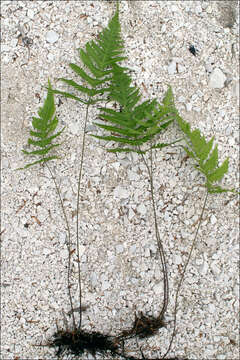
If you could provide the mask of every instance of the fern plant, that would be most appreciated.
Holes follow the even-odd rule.
[[[33,157],[37,157],[37,160],[28,164],[21,168],[16,169],[21,170],[26,169],[34,165],[41,163],[47,167],[55,186],[60,202],[63,213],[68,235],[68,271],[68,292],[71,309],[73,310],[73,303],[71,291],[70,280],[70,275],[71,237],[70,228],[68,220],[63,203],[61,195],[60,189],[57,183],[54,175],[48,163],[51,160],[59,159],[59,156],[55,155],[50,155],[53,148],[60,146],[60,143],[53,143],[54,139],[60,136],[60,135],[64,130],[64,128],[56,133],[55,131],[58,125],[58,120],[56,116],[54,116],[56,108],[55,109],[54,96],[50,80],[48,80],[48,92],[43,107],[40,108],[38,112],[39,117],[32,117],[32,126],[34,130],[30,130],[30,136],[31,136],[28,140],[28,144],[36,149],[31,151],[21,150],[25,155]],[[74,325],[76,324],[74,314],[74,312],[72,316]]]
[[[127,73],[127,69],[115,64],[113,66],[113,75],[110,89],[109,98],[118,104],[120,111],[105,107],[100,109],[100,113],[99,118],[106,123],[95,122],[98,127],[110,133],[110,135],[91,135],[95,138],[116,143],[117,147],[111,148],[107,147],[107,152],[135,152],[140,154],[146,166],[149,176],[151,191],[151,197],[153,209],[156,239],[163,272],[164,284],[164,294],[163,305],[158,318],[158,322],[152,318],[152,324],[155,330],[157,325],[159,327],[163,326],[163,318],[168,306],[169,292],[167,269],[164,248],[159,234],[154,193],[152,163],[152,149],[157,148],[162,148],[171,144],[161,143],[156,143],[156,136],[168,128],[168,127],[174,120],[177,113],[173,101],[173,96],[171,88],[169,87],[163,99],[162,104],[159,104],[156,99],[145,101],[138,105],[139,101],[141,97],[138,90],[135,86],[131,86],[131,78]],[[150,150],[150,166],[144,155]],[[138,333],[134,324],[134,334]],[[143,316],[137,320],[142,320],[147,318]],[[139,336],[141,332],[139,329]]]
[[[67,98],[73,99],[86,105],[86,109],[82,140],[82,145],[80,157],[80,166],[78,178],[76,221],[76,243],[78,263],[78,271],[79,301],[80,306],[78,308],[81,309],[81,273],[79,247],[79,223],[80,201],[80,193],[82,173],[85,148],[86,128],[88,120],[89,106],[95,104],[99,101],[103,101],[103,94],[110,92],[109,83],[112,78],[112,74],[113,70],[112,66],[125,59],[125,57],[120,55],[123,53],[124,46],[121,37],[121,29],[119,19],[119,6],[118,2],[115,14],[105,29],[98,35],[98,40],[88,42],[85,47],[85,50],[79,48],[79,57],[85,67],[81,67],[76,64],[72,63],[69,64],[70,68],[81,78],[82,84],[76,83],[73,79],[59,78],[59,80],[67,84],[74,90],[79,92],[87,98],[83,99],[71,93],[55,89],[53,93],[62,95]],[[79,322],[78,329],[80,329],[82,320],[82,313],[79,309]]]
[[[59,348],[57,355],[61,355],[66,348],[76,355],[82,355],[86,349],[94,355],[98,352],[104,353],[110,351],[113,356],[118,355],[125,359],[136,359],[132,357],[128,357],[120,350],[122,342],[128,337],[137,336],[141,338],[154,335],[160,327],[164,326],[163,320],[169,301],[169,294],[168,277],[164,247],[159,234],[153,182],[153,149],[161,149],[180,140],[169,143],[161,143],[158,139],[160,134],[166,130],[176,120],[182,131],[186,144],[184,148],[190,158],[194,161],[194,165],[205,177],[206,194],[196,233],[176,292],[174,315],[174,327],[168,350],[161,358],[165,358],[170,350],[176,333],[176,318],[179,292],[186,272],[197,237],[209,194],[226,192],[235,190],[222,188],[218,183],[228,171],[228,158],[219,167],[217,145],[213,149],[214,137],[208,142],[198,129],[192,131],[190,125],[180,117],[175,107],[171,86],[167,90],[161,104],[155,99],[145,101],[139,104],[141,97],[138,89],[131,85],[131,78],[126,67],[121,67],[118,63],[127,58],[122,56],[124,47],[120,32],[119,13],[119,5],[117,1],[117,10],[107,28],[102,31],[96,41],[91,41],[86,44],[85,49],[79,49],[79,55],[84,67],[71,63],[70,68],[81,78],[81,85],[71,79],[59,78],[73,90],[82,94],[83,98],[67,91],[53,90],[50,81],[48,81],[48,92],[43,107],[38,110],[38,117],[33,118],[28,145],[34,147],[32,151],[22,150],[25,155],[38,158],[21,169],[25,169],[37,164],[42,164],[47,167],[54,182],[64,216],[68,237],[68,292],[71,309],[70,313],[73,321],[73,330],[59,331],[54,334],[54,340],[47,344]],[[94,332],[88,332],[81,330],[82,311],[81,274],[79,248],[79,229],[80,191],[85,147],[86,129],[89,107],[103,100],[110,100],[118,103],[119,111],[107,106],[100,108],[99,118],[103,121],[95,123],[100,129],[106,131],[108,135],[91,134],[94,137],[109,142],[113,142],[115,146],[106,148],[108,152],[135,152],[140,155],[145,165],[149,176],[156,237],[163,272],[164,292],[163,304],[158,317],[147,317],[142,314],[136,318],[132,329],[123,331],[119,336],[113,337]],[[53,151],[61,143],[55,143],[55,139],[59,137],[64,130],[57,131],[58,120],[55,115],[54,94],[59,94],[86,105],[86,111],[83,132],[77,195],[77,210],[76,243],[78,261],[79,311],[79,321],[77,325],[74,313],[70,279],[72,246],[70,228],[64,207],[59,186],[48,162],[60,158]],[[146,359],[142,353],[142,359]]]
[[[230,189],[224,188],[217,183],[222,180],[224,176],[228,172],[229,158],[225,159],[221,165],[218,164],[218,150],[217,143],[213,149],[214,137],[207,141],[204,135],[202,135],[199,129],[191,130],[190,124],[182,119],[180,115],[177,112],[176,120],[182,132],[183,132],[186,145],[183,147],[187,154],[194,162],[193,167],[205,176],[205,183],[204,185],[206,190],[202,208],[194,238],[191,245],[188,257],[183,268],[183,270],[176,292],[175,298],[173,331],[169,346],[162,358],[163,360],[165,358],[171,349],[174,338],[176,334],[176,320],[178,304],[178,297],[191,256],[196,242],[206,206],[209,194],[213,194],[229,192],[237,193],[236,189]]]
[[[124,136],[112,136],[103,138],[106,140],[114,140],[119,143],[125,144],[129,147],[122,148],[108,149],[113,152],[122,151],[135,151],[139,153],[143,156],[145,152],[154,148],[161,148],[169,144],[153,144],[153,137],[167,128],[174,119],[174,114],[175,110],[173,106],[171,87],[167,92],[163,100],[163,105],[158,104],[156,100],[143,102],[141,105],[135,106],[140,99],[139,90],[130,86],[131,80],[126,73],[127,68],[120,67],[118,63],[126,58],[122,56],[123,48],[123,43],[120,36],[119,7],[117,2],[117,10],[115,15],[108,25],[110,26],[101,33],[97,42],[92,41],[87,44],[85,50],[79,50],[80,59],[81,59],[91,76],[82,68],[75,64],[70,64],[71,69],[82,78],[85,84],[81,85],[72,80],[61,78],[59,80],[67,84],[75,90],[87,95],[89,99],[85,100],[71,93],[58,90],[53,90],[55,94],[60,94],[66,97],[83,103],[87,105],[84,125],[78,184],[77,213],[77,251],[78,251],[79,235],[78,223],[79,221],[79,207],[80,187],[85,146],[86,125],[88,120],[88,112],[89,106],[103,100],[102,95],[107,93],[106,101],[110,99],[118,101],[122,109],[120,119],[118,113],[106,108],[101,108],[101,113],[100,117],[107,120],[107,116],[112,115],[112,123],[117,124],[117,127],[109,127],[98,124],[102,128]],[[157,222],[153,191],[152,170],[143,157],[149,172],[155,220],[155,226],[158,246],[164,274],[164,300],[158,323],[162,325],[162,318],[167,308],[168,300],[168,281],[165,256],[158,229]],[[79,253],[78,253],[79,291],[79,300],[81,309],[81,275]],[[152,143],[149,149],[140,149],[140,146],[148,142]],[[80,313],[79,329],[81,325],[81,311]],[[101,95],[101,97],[96,99],[96,95]]]
[[[45,163],[55,184],[56,190],[60,201],[66,224],[68,235],[68,291],[71,309],[71,314],[73,322],[74,332],[78,331],[81,327],[82,313],[82,306],[80,256],[79,251],[79,214],[80,186],[82,173],[85,144],[85,131],[88,118],[88,114],[89,106],[103,99],[103,94],[109,91],[108,83],[111,79],[112,69],[112,65],[124,59],[121,55],[123,51],[123,42],[120,35],[119,8],[117,2],[117,9],[114,16],[107,26],[99,35],[97,41],[91,41],[86,44],[85,50],[79,49],[80,58],[90,75],[82,68],[75,64],[71,63],[70,67],[82,80],[84,84],[78,84],[74,81],[63,78],[59,79],[69,85],[69,86],[87,96],[86,100],[80,98],[70,93],[57,90],[52,88],[50,81],[48,83],[48,94],[43,107],[38,112],[39,118],[33,118],[32,125],[34,130],[30,130],[30,135],[35,139],[29,138],[28,144],[34,146],[36,150],[30,151],[22,150],[27,155],[38,156],[38,160],[31,163],[20,169],[25,169],[39,163]],[[77,203],[77,212],[76,243],[78,262],[79,308],[79,323],[77,324],[74,313],[70,281],[72,246],[70,228],[62,200],[60,189],[52,172],[47,162],[59,158],[57,155],[50,155],[50,151],[61,144],[54,144],[53,140],[61,134],[64,129],[56,133],[54,131],[58,123],[57,117],[53,117],[55,111],[54,98],[54,94],[60,94],[67,98],[73,99],[86,104],[86,111],[83,135],[79,175],[78,180]],[[101,98],[95,99],[100,93]],[[74,337],[75,332],[71,334]]]
[[[208,142],[198,129],[191,131],[190,125],[180,117],[175,107],[172,91],[170,86],[164,97],[162,106],[156,100],[146,101],[139,105],[137,105],[140,99],[139,91],[136,87],[130,86],[131,82],[131,77],[125,73],[126,68],[114,65],[114,71],[110,94],[110,98],[119,104],[120,112],[110,108],[100,108],[101,112],[99,118],[106,124],[97,122],[94,124],[106,131],[110,132],[110,135],[93,135],[95,138],[116,143],[117,147],[106,148],[108,152],[136,152],[141,154],[149,175],[150,182],[157,243],[164,275],[164,299],[162,309],[158,318],[160,322],[156,325],[156,319],[152,319],[151,324],[153,331],[159,326],[167,309],[169,294],[165,254],[158,230],[156,208],[154,197],[152,162],[152,149],[156,148],[160,149],[170,144],[160,143],[155,144],[155,136],[162,132],[175,120],[182,131],[186,145],[184,148],[188,156],[194,160],[194,167],[200,171],[205,177],[206,194],[196,233],[176,292],[174,315],[174,329],[167,352],[160,358],[164,359],[170,351],[176,331],[176,319],[179,293],[184,277],[185,272],[190,260],[198,234],[203,215],[206,205],[208,194],[221,193],[229,191],[235,192],[235,189],[226,189],[217,184],[224,176],[228,170],[228,158],[223,162],[221,166],[218,165],[218,153],[217,144],[213,149],[214,137]],[[150,322],[142,314],[141,317],[136,319],[133,328],[126,333],[131,335],[140,336],[145,329],[145,325]],[[150,166],[148,165],[145,155],[147,151],[150,151]],[[146,145],[150,142],[150,147]],[[173,144],[180,140],[176,140]],[[141,147],[145,145],[144,149]]]

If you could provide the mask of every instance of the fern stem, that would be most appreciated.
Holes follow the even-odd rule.
[[[190,261],[193,250],[195,246],[196,241],[199,231],[203,216],[203,214],[205,210],[208,196],[209,193],[207,189],[206,194],[204,200],[202,209],[197,229],[193,240],[192,243],[189,254],[184,267],[183,272],[178,285],[175,298],[174,315],[174,322],[173,331],[169,346],[166,352],[163,356],[162,359],[164,359],[167,355],[171,349],[174,338],[176,334],[176,324],[177,316],[178,300],[180,289],[182,285],[184,278],[185,272],[186,274],[186,269]]]
[[[167,309],[168,304],[169,300],[169,288],[167,271],[165,254],[162,242],[160,237],[157,220],[156,207],[154,194],[153,177],[153,172],[152,149],[150,149],[150,167],[148,164],[143,154],[141,154],[143,160],[148,172],[150,181],[150,187],[152,204],[154,216],[155,230],[157,242],[158,249],[160,256],[163,273],[164,283],[164,297],[162,309],[159,316],[159,319],[162,319]]]
[[[51,176],[53,180],[55,185],[56,191],[58,195],[63,213],[67,229],[68,237],[68,241],[67,245],[68,249],[68,272],[67,277],[68,287],[68,291],[70,303],[71,311],[73,321],[73,325],[75,329],[76,328],[76,324],[75,317],[73,309],[73,304],[71,291],[70,280],[70,275],[71,255],[71,236],[69,224],[68,220],[64,206],[62,198],[60,191],[60,189],[56,181],[56,179],[51,169],[46,162],[46,165]]]
[[[80,197],[80,191],[82,175],[83,163],[84,154],[85,150],[86,130],[86,128],[88,117],[88,113],[91,100],[90,96],[86,109],[86,113],[85,117],[83,133],[82,144],[81,158],[80,163],[80,167],[78,179],[77,200],[77,225],[76,229],[77,245],[77,252],[78,272],[78,276],[79,296],[79,322],[78,329],[82,328],[81,327],[82,319],[82,310],[81,312],[82,304],[82,295],[81,274],[80,258],[79,249],[79,227],[78,225],[79,221],[79,217]]]

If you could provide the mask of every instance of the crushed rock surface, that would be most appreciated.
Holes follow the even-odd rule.
[[[1,6],[2,36],[2,106],[1,110],[2,148],[2,165],[1,284],[2,298],[1,311],[2,329],[1,358],[5,360],[16,359],[55,359],[53,350],[35,344],[44,344],[56,330],[56,323],[63,326],[63,312],[68,313],[66,229],[54,186],[46,167],[35,167],[16,173],[15,168],[23,166],[25,159],[20,151],[27,142],[32,117],[43,104],[48,77],[56,87],[68,88],[55,80],[60,77],[75,78],[68,64],[72,62],[78,63],[77,48],[82,47],[106,26],[114,11],[114,2],[108,1],[4,1]],[[214,135],[217,142],[221,163],[226,157],[230,157],[230,167],[224,185],[232,188],[238,185],[239,133],[239,31],[238,2],[232,1],[121,1],[120,18],[128,61],[126,65],[132,69],[132,75],[144,98],[161,98],[170,83],[172,87],[177,107],[183,118],[199,128],[208,139]],[[80,246],[83,292],[83,304],[90,306],[83,315],[83,328],[114,334],[131,327],[135,311],[156,316],[161,308],[163,295],[162,274],[154,232],[154,225],[147,172],[141,158],[136,154],[108,154],[97,140],[87,135],[81,191],[80,222]],[[177,334],[169,356],[186,357],[190,359],[238,359],[238,293],[239,225],[238,200],[230,195],[210,196],[196,245],[180,294],[177,318]],[[170,285],[170,302],[166,317],[167,325],[155,336],[139,343],[146,357],[159,358],[166,351],[172,332],[175,291],[189,251],[201,210],[204,192],[200,186],[202,179],[185,158],[184,152],[176,148],[154,153],[153,163],[155,191],[159,229],[166,253]],[[74,103],[69,99],[56,97],[56,112],[61,126],[68,126],[62,136],[64,143],[58,151],[63,160],[50,164],[60,186],[73,238],[75,242],[77,181],[81,148],[81,135],[85,113],[84,106]],[[76,257],[73,253],[73,281],[74,306],[78,307],[77,272]],[[98,109],[91,108],[87,132],[92,132]],[[129,355],[140,356],[135,343],[130,341],[127,345]],[[169,135],[173,140],[181,133],[173,126]],[[193,44],[197,52],[195,57],[188,49]],[[94,358],[86,354],[86,359]]]

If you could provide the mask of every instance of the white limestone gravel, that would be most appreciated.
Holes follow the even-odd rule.
[[[68,63],[78,61],[77,49],[96,36],[107,24],[114,11],[114,1],[4,1],[1,5],[1,33],[2,89],[1,126],[2,131],[1,216],[1,360],[55,359],[53,350],[35,345],[46,342],[56,329],[56,320],[62,326],[63,314],[69,311],[67,292],[67,257],[65,225],[53,183],[46,168],[37,167],[21,172],[14,171],[25,162],[21,150],[27,141],[31,119],[43,103],[48,77],[56,87],[56,79],[60,77],[74,78]],[[209,138],[214,135],[217,142],[221,161],[230,157],[230,167],[224,185],[235,188],[238,183],[239,137],[239,32],[238,1],[157,1],[121,1],[120,17],[128,60],[126,65],[133,70],[132,75],[144,97],[156,97],[160,100],[169,83],[172,87],[177,106],[183,118],[199,128]],[[83,317],[84,329],[115,333],[131,326],[135,311],[158,315],[163,293],[162,277],[154,234],[154,226],[147,173],[141,158],[136,154],[108,154],[97,140],[87,136],[81,197],[80,246],[83,287],[83,304],[90,305]],[[169,356],[186,357],[190,359],[239,359],[238,343],[239,249],[239,200],[228,195],[210,197],[199,234],[197,244],[180,294],[176,338]],[[139,342],[146,357],[158,358],[165,352],[171,337],[175,292],[192,241],[203,199],[200,176],[185,159],[182,151],[172,148],[154,154],[154,180],[159,228],[166,252],[170,283],[170,302],[166,317],[167,326],[154,337]],[[64,143],[58,152],[63,158],[51,166],[60,184],[68,216],[71,222],[71,232],[75,235],[77,180],[81,147],[81,132],[85,114],[83,106],[57,96],[57,113],[61,127],[66,124],[66,130],[62,136]],[[77,308],[77,265],[74,261],[74,304]],[[130,341],[128,345],[129,354],[140,356],[135,343]],[[97,109],[91,109],[88,131],[95,129],[91,122],[96,119]],[[192,55],[187,48],[192,44],[198,51],[197,56]],[[170,135],[173,140],[180,133],[173,126]],[[86,355],[85,359],[93,359],[92,355]]]

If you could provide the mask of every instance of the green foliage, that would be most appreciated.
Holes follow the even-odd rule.
[[[105,93],[110,91],[108,84],[112,77],[112,65],[126,58],[120,55],[123,53],[124,46],[120,35],[121,29],[119,19],[119,11],[117,5],[117,11],[109,23],[107,28],[104,29],[98,36],[98,40],[88,42],[85,47],[85,50],[79,48],[79,55],[82,62],[88,70],[91,75],[87,74],[85,70],[77,65],[72,63],[69,65],[74,72],[82,79],[83,83],[82,85],[77,84],[75,81],[61,78],[59,80],[66,83],[74,89],[89,96],[89,99],[86,101],[70,93],[57,90],[53,90],[55,94],[60,94],[66,97],[76,100],[85,104],[93,104],[99,101],[103,101],[103,98],[91,99],[98,94],[102,95]]]
[[[184,121],[178,114],[176,118],[181,129],[186,136],[185,138],[187,146],[184,146],[184,148],[189,157],[195,161],[195,168],[201,172],[205,176],[206,180],[206,186],[209,193],[219,193],[231,191],[232,192],[236,191],[233,189],[225,189],[218,185],[213,184],[221,180],[228,171],[229,158],[225,159],[221,166],[218,166],[218,149],[216,144],[213,149],[214,137],[213,137],[207,142],[204,136],[201,134],[199,129],[191,130],[189,123]]]
[[[126,69],[115,64],[112,65],[113,73],[110,89],[109,97],[112,101],[116,101],[120,107],[120,111],[109,108],[101,108],[100,119],[105,121],[107,124],[98,123],[94,123],[99,127],[110,132],[111,135],[106,135],[102,136],[96,135],[91,135],[96,138],[114,142],[123,146],[106,150],[110,152],[131,152],[144,153],[152,148],[161,148],[170,144],[157,144],[144,151],[138,148],[149,141],[152,142],[155,136],[167,128],[173,122],[176,112],[173,101],[173,95],[170,86],[165,95],[161,106],[156,100],[157,99],[144,101],[139,105],[137,105],[141,97],[138,90],[135,86],[131,86],[131,77],[126,73]]]
[[[28,138],[28,145],[32,145],[36,150],[31,151],[21,150],[26,155],[37,156],[41,158],[29,164],[28,163],[25,167],[17,169],[20,170],[24,169],[39,163],[44,163],[49,161],[53,159],[57,159],[58,157],[54,155],[50,156],[45,156],[54,148],[60,145],[59,143],[52,144],[52,141],[61,134],[64,128],[60,131],[54,134],[56,128],[58,124],[58,120],[56,116],[54,116],[55,112],[54,95],[51,86],[50,81],[48,81],[48,92],[43,107],[39,109],[38,113],[39,117],[33,117],[32,124],[34,130],[30,130],[30,134],[32,138]]]
[[[152,149],[161,149],[180,140],[176,140],[171,143],[156,143],[156,137],[162,132],[176,119],[185,136],[186,146],[183,147],[187,153],[195,162],[195,168],[205,176],[207,192],[197,230],[191,248],[176,294],[173,335],[168,350],[162,358],[165,358],[171,347],[176,328],[176,319],[178,294],[186,271],[199,230],[206,204],[208,193],[219,193],[236,190],[225,189],[215,183],[221,180],[228,171],[228,158],[218,167],[218,149],[216,144],[213,148],[214,137],[208,142],[198,129],[192,131],[189,124],[180,117],[175,107],[171,86],[166,92],[161,104],[155,99],[145,101],[139,104],[141,97],[137,88],[131,85],[132,81],[127,68],[120,67],[117,63],[126,58],[122,56],[124,46],[120,36],[119,7],[117,2],[117,11],[107,27],[100,34],[96,42],[91,41],[86,44],[85,50],[79,48],[79,55],[84,67],[71,63],[70,68],[83,80],[81,85],[72,80],[62,78],[58,79],[82,94],[88,96],[88,100],[84,100],[74,94],[58,90],[53,90],[48,80],[48,93],[43,106],[38,112],[39,117],[33,117],[28,144],[35,148],[31,151],[22,150],[24,154],[39,157],[36,161],[26,165],[24,169],[39,163],[45,163],[58,157],[49,153],[52,149],[59,146],[59,143],[53,143],[54,139],[61,135],[63,130],[55,132],[58,122],[56,115],[55,117],[54,93],[62,95],[87,105],[93,104],[99,101],[109,100],[117,104],[120,111],[109,107],[100,108],[99,117],[104,123],[96,122],[97,126],[111,134],[107,135],[91,135],[96,138],[114,142],[117,147],[106,149],[110,152],[136,152],[141,154],[148,171],[151,189],[151,194],[157,243],[163,270],[164,292],[163,306],[159,316],[155,318],[142,315],[136,319],[132,329],[122,332],[121,338],[117,336],[115,340],[124,339],[123,335],[145,337],[153,335],[163,324],[163,317],[168,307],[169,289],[165,254],[158,227],[157,215],[154,196],[152,156],[150,156],[151,165],[149,167],[143,154]],[[49,167],[49,170],[56,187],[65,219],[68,236],[68,288],[74,331],[60,331],[54,335],[55,339],[48,345],[58,347],[57,356],[61,353],[62,348],[81,355],[85,349],[94,354],[98,351],[104,352],[110,350],[114,354],[122,355],[117,350],[119,342],[112,344],[107,343],[105,347],[98,347],[97,340],[108,341],[108,335],[104,338],[102,334],[92,333],[87,334],[80,330],[81,324],[82,298],[79,246],[79,210],[80,188],[84,153],[85,135],[84,130],[78,183],[76,233],[76,245],[78,260],[79,313],[80,321],[77,329],[74,313],[70,281],[70,270],[72,246],[70,227],[58,185]],[[88,108],[87,106],[85,125],[88,117]],[[79,345],[76,341],[76,333],[79,337]],[[103,98],[103,94],[107,94],[108,98]],[[83,339],[86,344],[82,346]],[[92,344],[95,339],[97,344]]]

